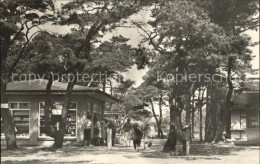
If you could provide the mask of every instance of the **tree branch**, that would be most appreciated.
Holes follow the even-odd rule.
[[[26,36],[27,40],[20,51],[19,50],[18,56],[15,61],[12,65],[9,71],[8,77],[11,77],[11,75],[13,72],[15,68],[21,59],[23,55],[23,53],[30,41],[33,37],[34,35],[40,32],[41,31],[39,31],[35,32],[35,33],[31,35],[32,36],[28,38],[28,36]]]

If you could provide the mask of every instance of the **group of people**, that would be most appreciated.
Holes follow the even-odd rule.
[[[85,146],[89,146],[91,143],[95,146],[99,146],[103,145],[104,146],[108,144],[108,139],[107,141],[108,135],[108,129],[111,129],[112,133],[112,146],[116,145],[115,144],[117,126],[115,120],[111,118],[107,119],[102,119],[97,116],[99,115],[95,115],[93,118],[93,125],[92,125],[91,118],[90,116],[87,117],[87,121],[86,121],[84,130]],[[124,124],[122,129],[123,131],[123,136],[125,143],[126,147],[130,147],[131,143],[132,139],[133,140],[133,144],[135,151],[136,149],[138,150],[141,144],[141,141],[144,135],[148,136],[149,130],[150,129],[147,124],[145,127],[144,124],[140,122],[136,122],[132,123],[131,122],[130,118],[128,118],[126,123]],[[92,136],[91,138],[91,134],[92,126],[94,131]]]
[[[147,137],[152,135],[150,134],[152,129],[154,130],[154,128],[153,128],[148,125],[144,125],[144,124],[140,122],[136,122],[132,123],[131,122],[130,118],[128,118],[126,123],[123,126],[123,130],[124,134],[123,137],[125,141],[125,145],[128,147],[130,147],[131,140],[133,140],[133,145],[135,150],[138,150],[141,144],[141,139],[142,141],[143,136],[147,136],[145,137],[149,138]]]
[[[93,118],[93,122],[92,124],[91,117],[92,116],[88,116],[85,125],[84,130],[84,134],[85,146],[89,146],[91,143],[95,146],[107,145],[107,128],[112,129],[112,146],[114,146],[115,142],[116,128],[116,124],[114,120],[112,118],[108,119],[102,119],[97,115],[96,114]],[[93,125],[94,133],[93,131],[93,135],[91,138],[91,133],[92,127]]]

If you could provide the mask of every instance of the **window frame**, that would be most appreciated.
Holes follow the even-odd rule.
[[[20,136],[16,135],[16,136],[19,140],[19,138],[24,138],[29,139],[30,135],[30,119],[31,117],[30,116],[31,112],[30,114],[31,108],[31,102],[25,101],[20,101],[14,102],[16,101],[10,101],[9,103],[8,101],[9,109],[10,113],[11,111],[29,111],[29,122],[28,120],[29,124],[28,127],[29,125],[29,131],[28,136]],[[30,105],[29,108],[30,109],[19,109],[19,104],[22,103],[28,103]],[[10,107],[12,106],[10,104],[12,103],[17,103],[18,104],[18,108],[14,109],[16,108],[11,109]],[[12,115],[13,117],[13,114],[11,112]],[[4,136],[3,136],[4,138],[6,137]]]
[[[254,115],[254,114],[258,114],[260,112],[257,110],[253,111],[255,110],[248,110],[247,113],[247,128],[250,129],[256,128],[260,128],[259,122],[259,115],[257,116],[258,115]],[[252,124],[252,119],[249,117],[252,116],[250,117],[254,116],[255,118],[253,122],[255,122],[257,124],[256,127],[252,127],[251,122]],[[256,113],[254,113],[253,112],[253,116],[251,112],[252,112],[252,111]]]
[[[40,113],[41,115],[40,111],[42,110],[40,106],[41,102],[42,103],[46,104],[45,103],[44,101],[39,101],[38,105],[39,109],[38,110],[39,114],[38,121],[38,138],[43,139],[52,139],[52,137],[48,136],[40,136],[40,120],[41,116]],[[76,125],[76,136],[64,136],[64,139],[73,139],[77,138],[77,126],[78,128],[77,113],[78,104],[77,102],[73,102],[73,101],[70,103],[75,103],[76,105],[76,109],[68,109],[71,111],[76,111],[76,121],[75,119]],[[63,104],[65,103],[58,101],[53,102],[56,103],[63,103]]]
[[[240,111],[240,129],[242,130],[246,130],[247,126],[248,126],[247,119],[247,111]],[[245,121],[246,125],[243,129],[242,127],[242,119],[243,119],[247,120]],[[245,115],[242,115],[243,112]],[[241,137],[241,134],[240,135]]]

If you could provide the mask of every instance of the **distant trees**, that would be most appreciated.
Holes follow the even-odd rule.
[[[136,95],[143,101],[147,103],[151,107],[153,116],[155,119],[158,129],[158,137],[163,138],[162,123],[163,116],[162,111],[162,107],[164,103],[163,97],[164,99],[164,94],[154,86],[150,85],[146,86],[144,82],[142,85],[135,89],[135,95]],[[157,102],[159,107],[159,118],[158,116],[155,112],[155,107],[154,109],[155,102]]]
[[[131,118],[135,120],[140,120],[144,121],[146,119],[152,117],[151,112],[144,108],[147,106],[148,106],[143,99],[141,99],[133,87],[134,81],[127,79],[125,80],[121,80],[118,86],[113,89],[114,91],[114,96],[118,98],[121,101],[117,104],[113,104],[110,109],[110,110],[114,110],[120,112],[125,116],[123,118],[124,122],[127,118]]]
[[[95,49],[93,55],[92,55],[93,60],[91,64],[93,66],[89,69],[94,73],[98,73],[103,74],[103,76],[93,80],[97,81],[102,84],[102,88],[103,92],[106,92],[106,87],[107,83],[110,83],[111,88],[113,86],[112,81],[113,79],[115,82],[119,82],[123,79],[121,79],[122,75],[120,73],[124,72],[131,68],[134,64],[134,59],[136,55],[135,50],[131,46],[126,43],[129,39],[125,38],[124,37],[120,35],[121,36],[114,36],[108,41],[106,41],[100,44],[100,46]],[[92,84],[88,84],[89,87]],[[111,89],[111,93],[113,89],[114,88],[112,88]]]

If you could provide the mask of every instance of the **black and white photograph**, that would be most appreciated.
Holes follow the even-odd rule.
[[[260,137],[259,36],[259,17],[260,5],[259,0],[0,0],[1,54],[1,163],[8,164],[159,164],[260,164]]]

